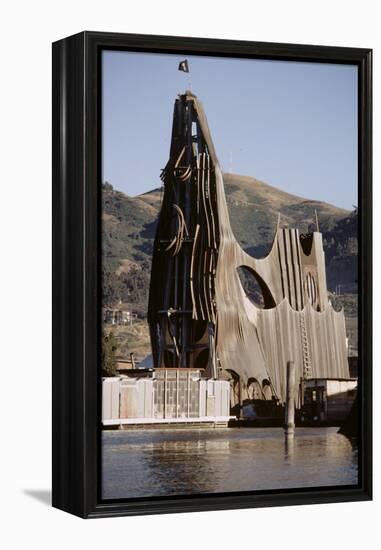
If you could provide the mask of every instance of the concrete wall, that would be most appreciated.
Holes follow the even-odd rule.
[[[102,420],[107,419],[112,419],[119,418],[119,399],[120,381],[119,377],[114,377],[110,378],[104,378],[102,382]]]
[[[206,412],[205,416],[220,416],[229,415],[230,407],[230,383],[226,381],[207,380],[206,385]]]
[[[199,377],[199,372],[188,369],[170,369],[155,372],[154,378],[107,378],[103,379],[102,398],[102,420],[137,418],[172,419],[210,417],[227,417],[230,413],[230,383],[222,380],[207,380]]]
[[[148,378],[143,379],[123,378],[120,381],[120,418],[151,418],[153,415],[153,380]]]

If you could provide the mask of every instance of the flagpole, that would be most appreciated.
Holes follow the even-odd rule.
[[[179,63],[178,70],[187,73],[191,72],[189,70],[189,68],[188,61],[189,60],[185,59]],[[189,90],[191,93],[192,88],[191,87],[191,80],[190,77],[188,81]]]

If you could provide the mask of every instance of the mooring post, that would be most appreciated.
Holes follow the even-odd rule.
[[[295,429],[295,365],[294,361],[288,361],[287,366],[286,397],[285,412],[285,436],[293,436]]]
[[[239,378],[239,419],[242,419],[243,417],[243,410],[242,387],[242,380],[240,376]]]

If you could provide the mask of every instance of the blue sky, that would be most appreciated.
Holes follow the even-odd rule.
[[[162,185],[158,176],[168,160],[174,99],[188,88],[200,98],[204,106],[222,170],[255,177],[288,192],[308,198],[326,201],[348,209],[357,204],[357,66],[279,61],[273,61],[106,51],[103,55],[103,180],[109,181],[115,188],[133,196]],[[185,56],[189,60],[190,74],[177,71],[178,64]]]

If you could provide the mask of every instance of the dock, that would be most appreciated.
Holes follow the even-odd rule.
[[[172,429],[227,428],[230,422],[236,418],[233,416],[219,416],[215,417],[205,416],[206,417],[183,418],[130,418],[105,420],[102,422],[104,430],[129,429],[165,429],[167,428]]]

